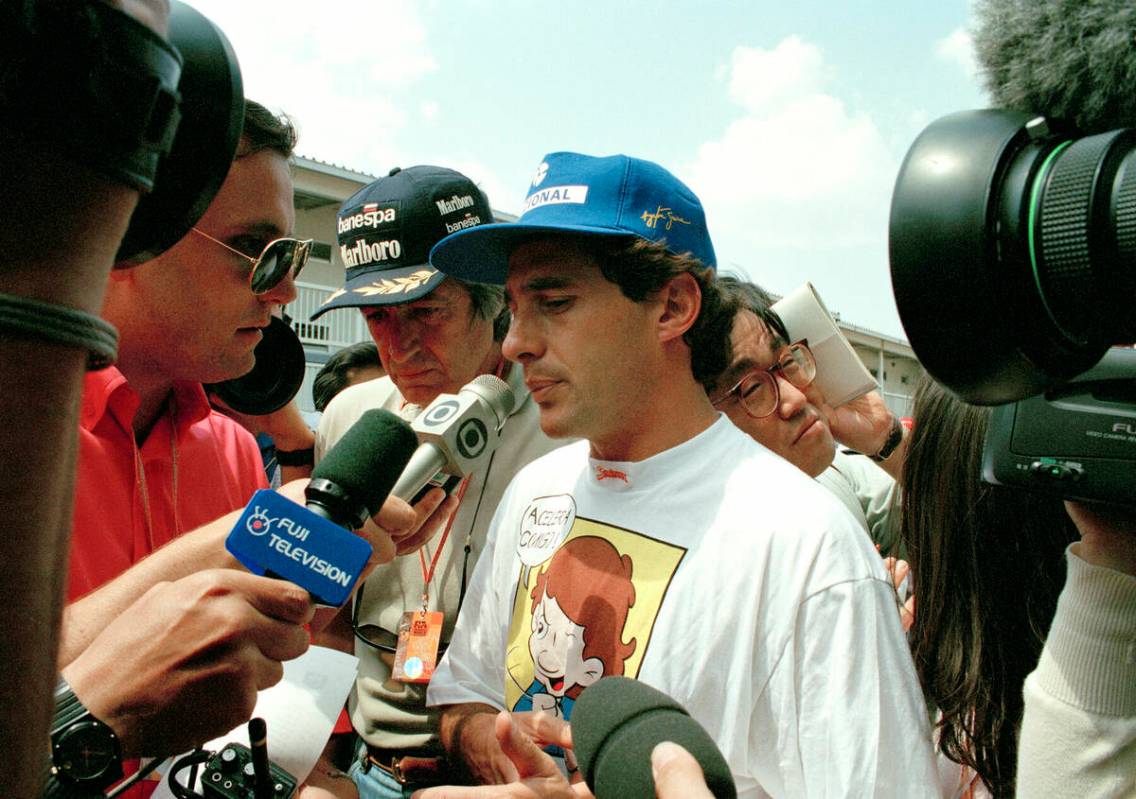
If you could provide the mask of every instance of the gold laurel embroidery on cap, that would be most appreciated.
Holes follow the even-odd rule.
[[[365,296],[388,295],[405,293],[416,289],[428,282],[431,278],[439,273],[434,270],[419,270],[407,276],[391,279],[384,279],[376,281],[369,285],[353,289],[353,292]]]
[[[342,288],[332,293],[323,303],[325,305],[346,294],[346,290]]]
[[[690,221],[683,218],[673,213],[671,208],[659,205],[654,213],[649,212],[645,210],[640,217],[645,223],[648,228],[656,228],[662,219],[666,218],[665,230],[670,230],[673,223],[677,223],[691,225]]]

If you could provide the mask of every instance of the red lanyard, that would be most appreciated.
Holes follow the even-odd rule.
[[[430,585],[434,576],[438,562],[468,486],[470,478],[468,477],[462,480],[455,493],[458,500],[458,507],[455,507],[448,520],[437,547],[427,568],[425,552],[425,545],[418,550],[424,582],[424,586],[422,599],[423,603],[423,610],[427,609]]]
[[[458,505],[450,516],[428,567],[425,552],[425,545],[418,550],[424,583],[422,599],[424,610],[428,610],[429,590],[441,554],[469,484],[471,476],[467,476],[460,484],[455,493],[458,501]],[[500,379],[508,363],[505,358],[500,357],[494,374]]]

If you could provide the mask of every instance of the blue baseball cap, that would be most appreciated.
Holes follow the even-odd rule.
[[[705,266],[713,268],[717,263],[700,201],[690,189],[665,169],[651,162],[622,155],[596,157],[568,152],[546,154],[532,180],[521,215],[516,222],[483,225],[449,234],[432,248],[429,258],[432,267],[465,281],[505,284],[509,255],[518,244],[546,235],[572,234],[585,236],[634,237],[662,243],[673,254],[689,253]]]

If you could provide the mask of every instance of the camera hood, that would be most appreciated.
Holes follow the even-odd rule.
[[[1110,344],[1132,341],[1131,304],[1136,295],[1136,159],[1132,130],[1080,138],[1070,129],[1032,114],[998,110],[958,112],[930,124],[911,146],[897,177],[890,214],[889,253],[893,288],[900,317],[912,346],[928,373],[958,396],[974,404],[1001,404],[1037,394],[1076,375],[1098,362]]]
[[[263,332],[263,337],[254,350],[255,363],[253,369],[241,377],[205,386],[234,411],[255,416],[271,413],[285,406],[295,397],[302,385],[305,373],[305,357],[303,347],[295,331],[282,319],[274,316]]]
[[[171,0],[168,41],[181,53],[183,64],[179,85],[181,120],[170,151],[159,165],[154,190],[140,199],[116,258],[119,266],[130,266],[156,257],[179,241],[201,217],[221,186],[232,163],[243,127],[244,95],[239,64],[230,43],[218,27],[197,11],[179,0]]]

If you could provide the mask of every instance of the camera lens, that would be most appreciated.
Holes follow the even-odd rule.
[[[1133,291],[1136,254],[1136,135],[1133,131],[1121,130],[1068,142],[1057,147],[1038,172],[1030,202],[1031,261],[1038,289],[1049,318],[1068,340],[1087,346],[1095,342],[1116,343],[1136,340],[1136,321],[1131,312],[1136,295]]]
[[[1017,112],[989,110],[957,113],[934,122],[917,138],[901,167],[892,200],[889,251],[895,300],[906,332],[927,371],[961,398],[979,404],[1001,404],[1034,395],[1095,365],[1111,344],[1136,341],[1136,320],[1130,311],[1136,301],[1136,132],[1124,130],[1082,138],[1059,123]]]

